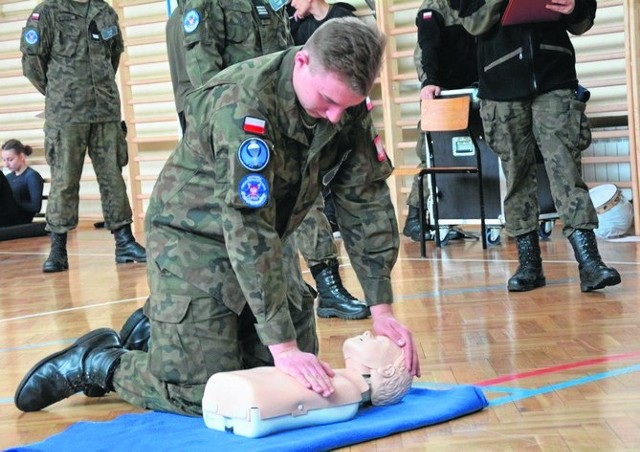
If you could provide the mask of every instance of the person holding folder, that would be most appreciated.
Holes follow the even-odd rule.
[[[591,134],[582,97],[578,95],[575,51],[568,34],[581,35],[593,26],[597,5],[595,0],[547,0],[546,9],[558,13],[560,17],[541,18],[531,15],[532,20],[528,22],[508,20],[505,11],[513,0],[487,0],[481,4],[462,0],[451,0],[452,6],[458,10],[464,26],[471,33],[478,35],[479,93],[482,119],[487,143],[499,155],[506,178],[507,187],[504,202],[506,233],[515,238],[520,266],[508,282],[508,291],[528,291],[545,285],[538,233],[538,209],[535,150],[538,145],[543,157],[555,206],[563,224],[563,235],[569,239],[579,266],[581,291],[586,292],[621,283],[620,274],[613,268],[606,266],[600,257],[594,231],[598,224],[598,218],[581,173],[581,152],[591,144]]]

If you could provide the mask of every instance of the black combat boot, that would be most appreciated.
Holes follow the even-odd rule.
[[[115,258],[117,263],[141,262],[142,263],[146,262],[146,252],[144,248],[136,242],[131,230],[131,226],[128,224],[113,231],[116,244]]]
[[[120,357],[127,351],[122,348],[116,332],[108,328],[103,328],[88,333],[80,338],[69,347],[45,358],[38,363],[28,372],[19,385],[14,396],[14,401],[17,408],[26,412],[39,410],[81,391],[95,395],[101,390],[105,393],[114,390],[112,383],[113,373],[119,363]]]
[[[337,317],[348,320],[353,320],[364,319],[370,316],[370,310],[367,305],[351,295],[343,285],[339,273],[339,264],[337,260],[332,260],[327,263],[317,264],[310,268],[317,285],[318,299],[317,315],[324,318],[333,317]]]
[[[518,252],[518,256],[520,265],[512,277],[508,280],[508,291],[529,291],[542,286],[546,285],[546,280],[543,272],[540,246],[537,230],[532,232],[515,237]]]
[[[148,345],[150,337],[150,323],[148,317],[143,313],[143,309],[139,308],[132,313],[130,317],[126,320],[119,333],[120,339],[123,347],[128,350],[133,350],[148,351]]]
[[[621,277],[617,270],[604,264],[598,250],[595,234],[592,230],[577,229],[569,236],[569,240],[573,248],[576,259],[579,265],[580,283],[581,292],[586,292],[601,289],[607,286],[618,285],[621,281]]]
[[[403,230],[403,235],[410,237],[412,241],[419,242],[420,240],[420,215],[418,207],[409,206],[409,211],[405,223]],[[425,240],[432,240],[432,237],[430,231],[425,231]]]
[[[68,259],[66,246],[67,244],[67,233],[59,233],[51,232],[51,248],[50,253],[43,265],[43,272],[47,273],[56,272],[60,272],[68,270]]]

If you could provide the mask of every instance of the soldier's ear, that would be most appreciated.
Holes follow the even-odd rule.
[[[305,49],[301,49],[296,53],[294,61],[295,61],[296,66],[305,66],[310,64],[310,57],[309,53]]]

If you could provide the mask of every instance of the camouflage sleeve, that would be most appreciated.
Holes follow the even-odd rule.
[[[116,18],[117,36],[113,41],[111,45],[111,63],[116,73],[119,65],[120,58],[124,50],[124,42],[121,28],[117,20],[117,14]]]
[[[184,5],[183,23],[184,39],[186,54],[187,71],[192,85],[196,87],[202,86],[212,77],[224,68],[223,53],[226,40],[224,13],[218,0],[187,0]]]
[[[267,346],[295,339],[296,335],[286,300],[288,280],[283,268],[283,243],[275,228],[276,204],[270,193],[274,178],[272,166],[267,164],[266,168],[249,170],[241,164],[239,153],[243,143],[265,146],[268,153],[273,152],[273,144],[268,137],[249,134],[243,130],[243,121],[246,116],[260,118],[260,113],[242,104],[227,106],[213,112],[211,122],[214,126],[211,139],[215,146],[215,161],[217,184],[222,191],[221,195],[224,199],[221,215],[225,244],[230,261],[245,298],[256,319],[256,330],[262,342]]]
[[[386,180],[392,172],[393,168],[383,146],[381,137],[376,132],[369,113],[363,118],[345,129],[341,135],[348,138],[340,144],[349,155],[332,181],[330,185],[336,207],[337,219],[348,254],[365,294],[365,299],[368,305],[393,303],[393,296],[390,275],[397,258],[399,246],[398,228],[395,214]]]
[[[574,35],[579,35],[584,33],[591,29],[594,24],[597,6],[596,0],[576,0],[574,11],[564,19],[567,24],[567,30]]]
[[[39,92],[45,95],[47,83],[47,69],[53,35],[53,28],[55,21],[50,16],[51,12],[41,3],[33,11],[29,17],[25,26],[23,29],[20,44],[20,48],[22,55],[22,67],[24,76],[28,79]]]
[[[502,12],[508,1],[509,0],[450,0],[451,7],[458,12],[459,18],[464,28],[472,35],[477,36],[489,31],[493,26],[499,22]]]

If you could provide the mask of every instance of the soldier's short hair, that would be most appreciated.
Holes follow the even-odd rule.
[[[318,63],[324,69],[343,77],[354,93],[364,96],[368,94],[379,72],[386,43],[386,36],[375,27],[367,24],[360,19],[352,17],[346,17],[328,20],[314,32],[303,47],[310,53],[312,68]]]

